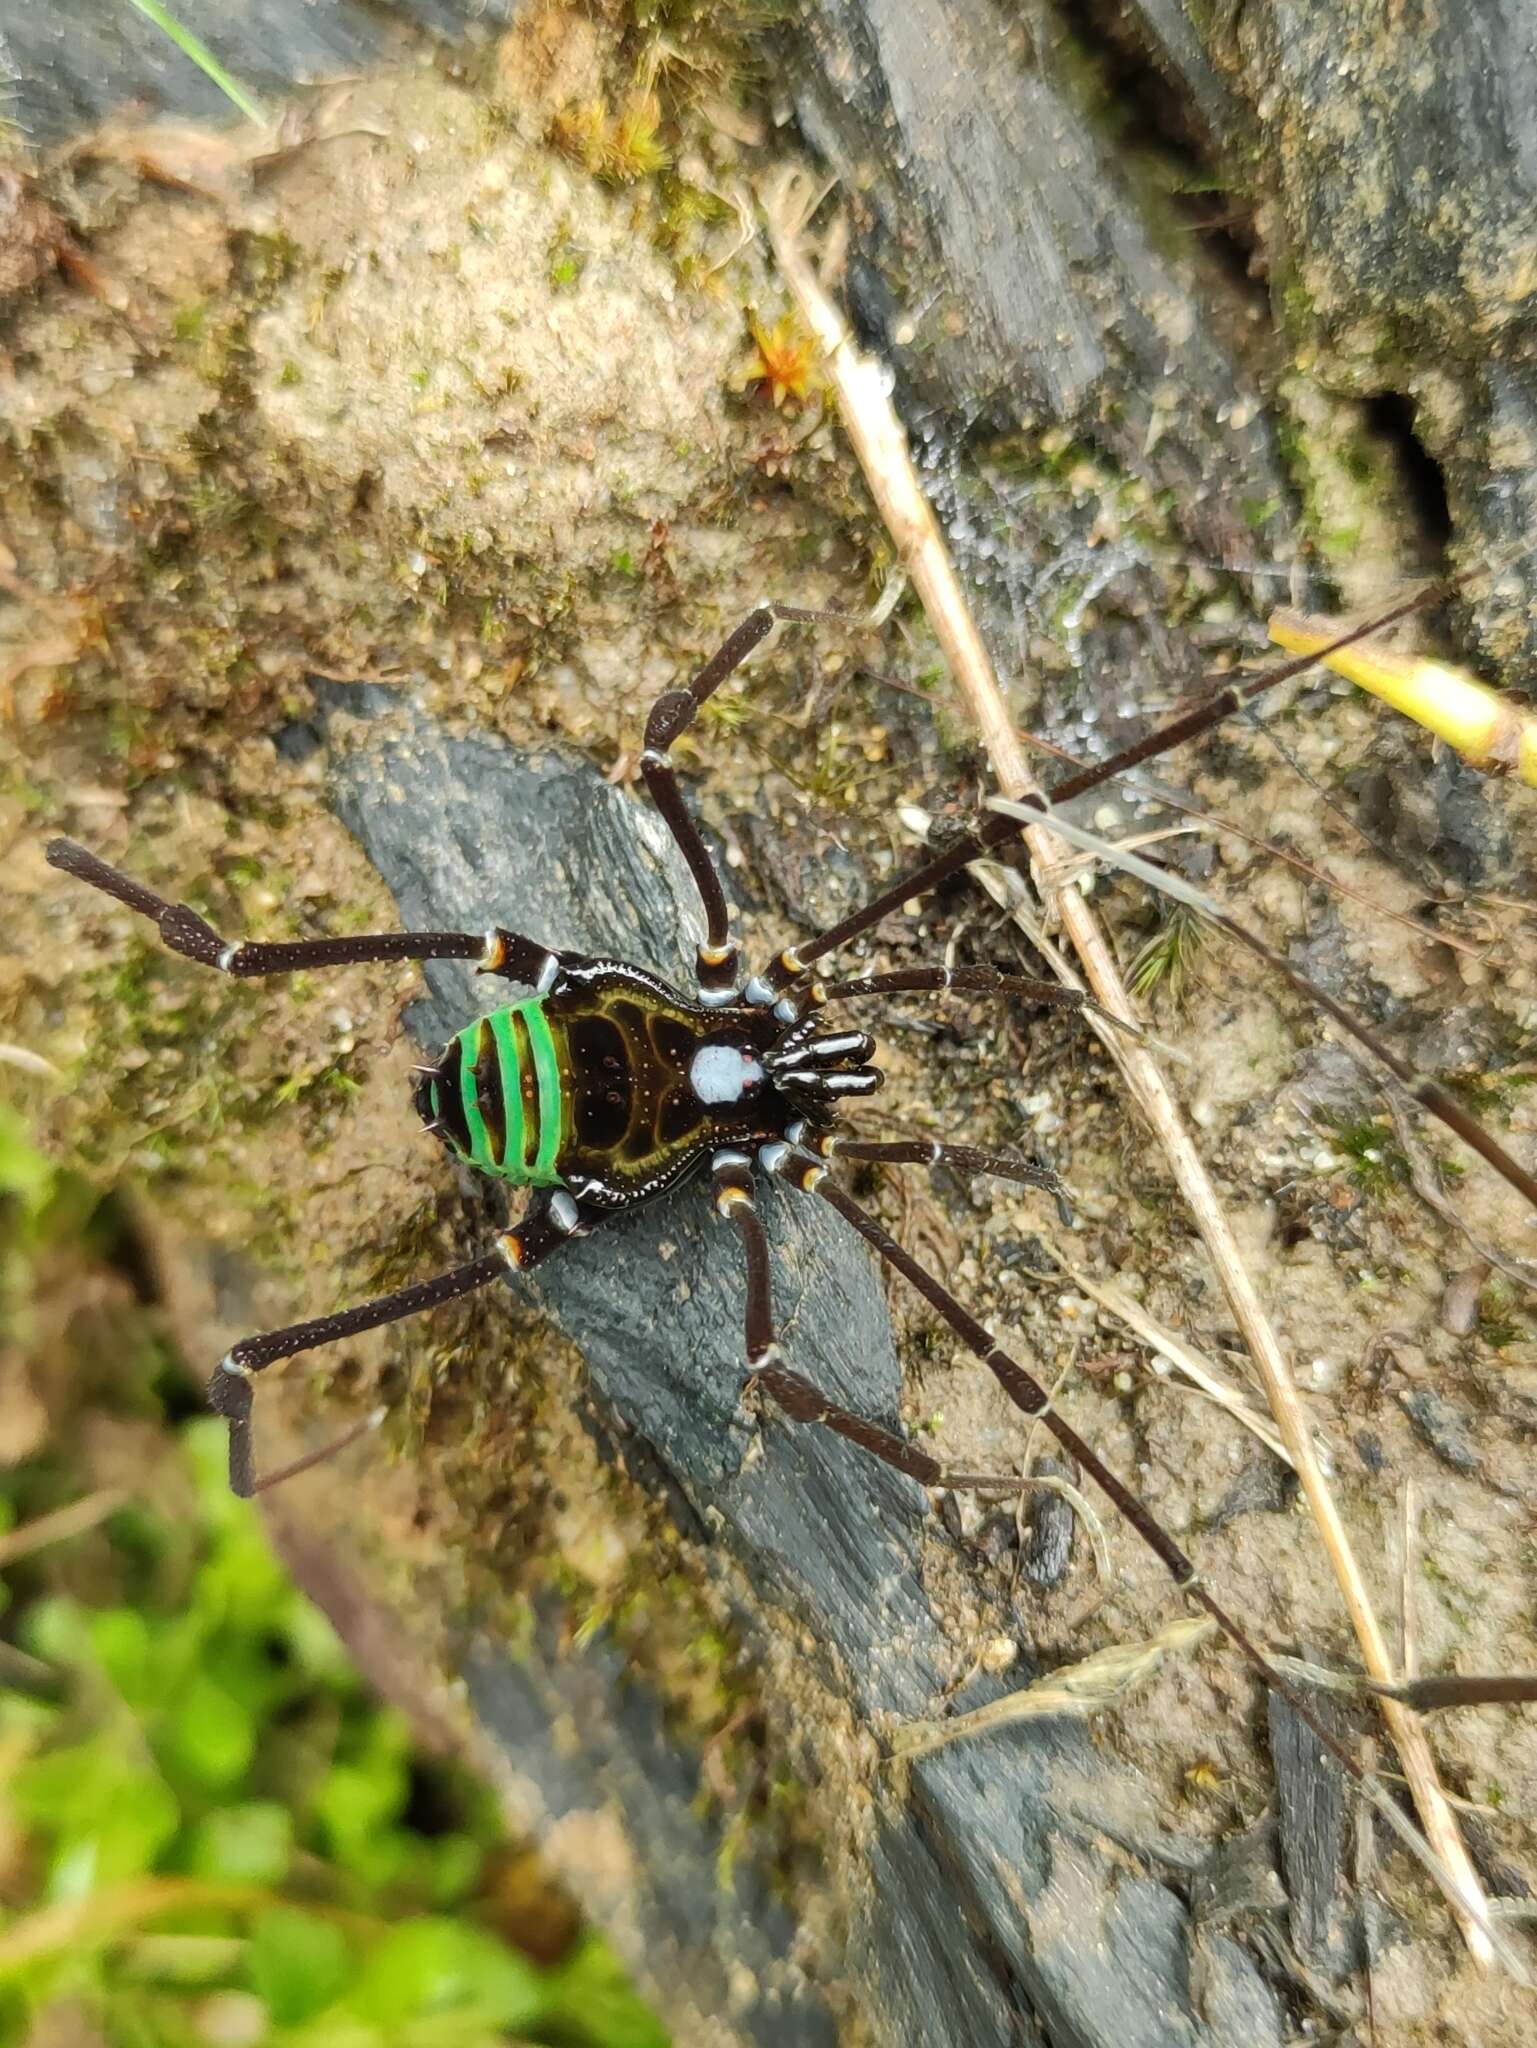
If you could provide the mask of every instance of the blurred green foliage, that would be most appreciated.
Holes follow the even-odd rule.
[[[198,1416],[167,1442],[147,1490],[89,1488],[59,1430],[0,1481],[0,2048],[46,2040],[141,2048],[470,2048],[513,2040],[569,2048],[665,2048],[665,2036],[596,1936],[578,1935],[554,1965],[541,1966],[492,1930],[487,1872],[502,1848],[491,1796],[466,1775],[416,1751],[405,1719],[369,1695],[323,1617],[294,1589],[268,1547],[258,1516],[225,1487],[223,1424]],[[34,1150],[23,1126],[0,1106],[0,1366],[25,1363],[42,1265],[73,1245],[89,1268],[94,1198]],[[125,1311],[121,1358],[142,1360],[157,1344]],[[123,1400],[143,1412],[144,1372]]]

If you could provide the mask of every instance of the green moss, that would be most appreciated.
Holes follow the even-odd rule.
[[[241,239],[239,246],[243,269],[251,285],[260,292],[269,292],[291,277],[302,266],[302,252],[291,236],[281,229],[248,232]]]
[[[552,290],[567,291],[574,289],[583,276],[589,260],[588,254],[571,239],[569,231],[563,228],[551,242],[548,261],[548,275]]]
[[[1495,1271],[1484,1285],[1478,1301],[1477,1331],[1481,1340],[1497,1351],[1532,1336],[1534,1319],[1529,1307],[1529,1298],[1519,1292],[1506,1276]]]
[[[1389,1119],[1367,1118],[1353,1123],[1334,1127],[1330,1133],[1332,1145],[1347,1159],[1352,1178],[1363,1193],[1381,1198],[1410,1182],[1409,1160],[1392,1136],[1392,1127]]]
[[[659,204],[656,212],[653,239],[657,247],[676,257],[691,253],[702,233],[717,226],[730,217],[730,208],[718,195],[691,183],[674,172],[666,171],[658,181]]]
[[[1371,433],[1360,407],[1326,393],[1309,379],[1294,374],[1281,382],[1276,413],[1278,445],[1300,501],[1303,525],[1311,541],[1348,591],[1351,570],[1393,559],[1412,523],[1389,444]]]
[[[1482,1602],[1481,1597],[1472,1586],[1456,1578],[1432,1555],[1426,1554],[1422,1560],[1421,1575],[1459,1631],[1464,1633],[1475,1624]]]

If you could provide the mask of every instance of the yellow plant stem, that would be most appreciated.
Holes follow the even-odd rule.
[[[1537,788],[1537,715],[1517,707],[1461,669],[1416,655],[1401,653],[1367,637],[1326,656],[1324,664],[1446,740],[1473,765],[1490,774],[1515,773],[1524,782]],[[1291,653],[1306,654],[1322,650],[1338,638],[1342,629],[1339,621],[1280,609],[1267,622],[1270,640]]]

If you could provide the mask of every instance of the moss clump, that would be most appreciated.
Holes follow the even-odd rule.
[[[670,164],[672,156],[660,136],[661,110],[654,94],[637,91],[612,110],[602,95],[574,102],[558,110],[551,121],[547,136],[553,146],[601,181],[613,185],[629,185],[656,176]]]
[[[1410,1182],[1410,1170],[1408,1158],[1391,1136],[1391,1123],[1385,1119],[1368,1118],[1334,1128],[1331,1133],[1332,1143],[1348,1162],[1351,1176],[1361,1193],[1382,1199]]]

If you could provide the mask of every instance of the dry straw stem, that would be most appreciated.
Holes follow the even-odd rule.
[[[861,353],[842,314],[824,289],[804,250],[807,183],[791,171],[762,196],[773,251],[803,319],[818,343],[849,439],[895,546],[982,738],[1004,794],[1017,798],[1035,790],[1016,731],[932,511],[923,495],[882,366]],[[1089,1017],[1161,1145],[1225,1290],[1323,1541],[1371,1677],[1388,1684],[1397,1676],[1340,1517],[1315,1455],[1311,1433],[1284,1354],[1241,1259],[1237,1242],[1155,1060],[1143,1044],[1125,1042]],[[1447,1895],[1471,1954],[1484,1966],[1492,1960],[1487,1904],[1437,1776],[1435,1762],[1420,1721],[1399,1703],[1384,1699],[1381,1706],[1430,1842],[1452,1883]],[[1080,891],[1059,886],[1065,850],[1047,827],[1033,824],[1023,830],[1038,888],[1054,906],[1099,1004],[1129,1022],[1135,1022],[1108,942]]]
[[[1537,714],[1510,702],[1460,668],[1390,648],[1369,635],[1324,657],[1324,664],[1446,740],[1472,765],[1491,775],[1513,773],[1530,786],[1537,786]],[[1299,655],[1330,647],[1349,627],[1346,621],[1306,615],[1283,609],[1273,614],[1268,623],[1269,638],[1277,645]]]
[[[5,1568],[45,1547],[74,1538],[97,1526],[124,1505],[130,1496],[125,1489],[113,1487],[98,1490],[50,1513],[27,1522],[0,1536],[0,1568]]]
[[[1064,1666],[1028,1686],[968,1712],[942,1720],[915,1720],[893,1732],[890,1744],[891,1760],[909,1762],[956,1740],[981,1735],[1024,1720],[1066,1714],[1086,1716],[1119,1704],[1133,1689],[1151,1679],[1169,1655],[1185,1653],[1210,1638],[1217,1626],[1208,1616],[1176,1618],[1151,1638],[1133,1643],[1112,1645],[1071,1666]]]

